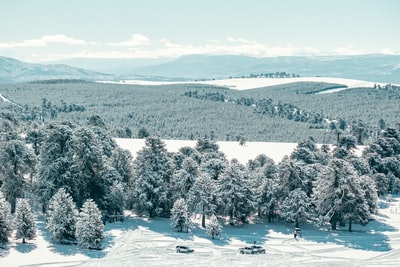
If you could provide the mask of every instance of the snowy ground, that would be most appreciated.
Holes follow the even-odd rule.
[[[216,266],[220,267],[245,266],[398,266],[400,257],[400,196],[390,203],[382,200],[380,204],[381,208],[374,221],[364,227],[355,225],[354,232],[350,233],[345,229],[331,231],[327,228],[318,228],[308,225],[302,225],[303,238],[293,239],[291,224],[271,223],[260,222],[241,226],[224,226],[222,235],[219,239],[213,240],[206,236],[204,229],[197,227],[190,233],[178,233],[171,230],[169,219],[156,219],[150,220],[133,216],[129,217],[122,223],[107,224],[105,228],[106,238],[103,251],[93,251],[80,249],[76,246],[52,244],[49,239],[49,235],[44,226],[43,218],[38,218],[38,237],[27,244],[21,244],[20,240],[14,240],[4,249],[0,249],[0,266],[108,266]],[[259,255],[238,255],[238,248],[251,244],[255,241],[266,248],[267,253]],[[177,254],[174,249],[177,244],[190,245],[195,251],[190,254]]]
[[[288,143],[266,142],[246,142],[242,147],[239,142],[229,141],[217,141],[221,151],[227,156],[228,160],[235,158],[242,164],[246,164],[251,159],[255,159],[259,154],[264,154],[273,159],[275,163],[279,163],[287,154],[289,156],[297,145],[297,143]],[[122,148],[129,150],[134,158],[137,152],[145,146],[145,139],[115,138],[116,143]],[[186,146],[191,147],[195,147],[197,141],[189,140],[163,140],[166,145],[166,149],[170,152],[176,152],[181,148]],[[361,146],[354,153],[360,156],[364,148],[365,147]]]
[[[241,78],[223,79],[217,80],[195,81],[176,82],[160,81],[127,80],[117,82],[107,81],[98,81],[104,83],[130,84],[151,85],[155,85],[188,84],[206,84],[219,86],[226,87],[231,89],[244,90],[286,84],[298,82],[323,82],[330,83],[339,84],[347,86],[347,88],[342,88],[328,91],[331,93],[346,89],[364,87],[372,88],[375,84],[383,86],[387,84],[360,80],[339,78],[323,77],[298,77],[294,78]]]
[[[189,233],[178,233],[172,230],[168,219],[156,219],[150,220],[133,216],[128,217],[123,223],[107,224],[105,228],[106,238],[103,251],[84,250],[72,245],[60,245],[51,243],[43,218],[37,218],[38,236],[27,244],[22,244],[20,240],[11,239],[10,243],[4,248],[0,248],[0,266],[10,267],[19,266],[96,266],[100,267],[117,266],[230,266],[387,266],[398,266],[400,257],[400,195],[390,203],[384,200],[380,202],[379,215],[365,227],[354,225],[354,232],[350,233],[345,228],[330,232],[329,227],[318,228],[310,225],[302,225],[303,238],[294,239],[292,233],[294,226],[290,224],[257,222],[241,226],[224,226],[222,236],[214,241],[207,237],[204,229],[198,226]],[[297,144],[256,143],[248,142],[244,147],[235,142],[219,142],[220,147],[229,158],[238,157],[244,163],[261,153],[265,153],[270,156],[278,163],[284,155],[288,155]],[[268,249],[265,255],[238,255],[238,248],[251,244],[255,241]],[[145,140],[125,139],[117,139],[117,143],[133,152],[143,147]],[[185,145],[194,146],[197,141],[166,141],[168,151],[176,151]],[[189,245],[196,250],[193,254],[177,254],[174,249],[177,244]]]

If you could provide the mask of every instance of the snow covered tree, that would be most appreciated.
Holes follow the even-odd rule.
[[[45,212],[49,201],[59,188],[67,188],[73,197],[79,194],[78,192],[81,187],[77,173],[78,171],[75,164],[73,149],[73,130],[71,125],[59,124],[49,126],[42,145],[39,159],[38,174],[36,185],[36,192],[42,205],[43,212]]]
[[[107,193],[104,200],[106,209],[105,211],[106,213],[107,211],[106,216],[121,216],[124,214],[125,204],[125,190],[122,183],[118,181],[114,181]]]
[[[102,219],[102,215],[96,204],[92,199],[87,199],[83,205],[79,214],[76,225],[76,238],[80,246],[84,248],[91,249],[101,249],[102,242],[105,238],[104,233],[104,225]]]
[[[122,179],[122,181],[121,182],[125,185],[124,186],[128,185],[131,181],[133,177],[133,159],[131,153],[127,150],[122,149],[120,148],[116,148],[111,158],[111,166],[115,168],[115,169],[120,175]]]
[[[134,162],[134,171],[133,194],[135,201],[134,205],[137,211],[139,212],[147,211],[149,216],[153,217],[160,214],[164,211],[169,211],[170,207],[172,204],[168,196],[169,191],[168,188],[172,175],[172,167],[171,160],[165,147],[165,143],[158,137],[148,137],[145,142],[145,147],[137,153],[137,156]]]
[[[330,221],[333,230],[336,230],[336,226],[337,222],[349,221],[349,231],[351,231],[351,226],[353,222],[359,223],[363,225],[367,224],[370,214],[370,208],[368,202],[365,198],[365,192],[361,185],[360,178],[351,164],[342,159],[333,158],[329,164],[320,174],[316,182],[316,185],[314,189],[313,201],[317,212],[323,221]]]
[[[206,227],[205,220],[207,215],[211,215],[215,213],[217,203],[216,194],[217,188],[216,181],[211,178],[207,173],[200,172],[198,177],[195,181],[189,192],[188,197],[188,201],[189,211],[194,212],[199,211],[202,215],[201,223],[202,227]]]
[[[278,206],[278,202],[277,189],[276,181],[273,179],[264,179],[262,183],[258,189],[257,196],[257,203],[259,211],[259,215],[266,215],[268,219],[268,221],[270,224],[275,217],[276,215],[276,210]]]
[[[311,207],[311,203],[310,199],[305,192],[298,188],[289,193],[288,197],[286,197],[282,204],[280,208],[281,214],[280,212],[280,217],[286,221],[292,222],[295,224],[294,227],[298,228],[300,222],[307,222],[312,216]]]
[[[221,175],[220,179],[217,182],[217,195],[219,204],[221,208],[230,218],[230,223],[233,223],[234,218],[246,223],[248,216],[256,209],[256,202],[254,186],[253,182],[246,167],[238,163],[233,162]]]
[[[11,213],[15,213],[17,198],[23,197],[24,189],[26,189],[27,182],[24,176],[32,172],[36,162],[35,154],[20,140],[12,140],[1,144],[0,149],[0,173],[2,174],[2,178],[0,178],[1,191],[3,192],[6,199],[11,205]]]
[[[181,197],[185,199],[187,199],[187,195],[190,189],[193,185],[196,179],[199,174],[198,165],[192,158],[188,157],[183,160],[181,169],[174,172],[173,176],[172,181],[171,180],[173,190],[176,197]]]
[[[4,243],[8,242],[8,238],[10,235],[12,229],[11,226],[9,207],[9,205],[6,201],[2,193],[0,191],[0,244],[4,244]]]
[[[216,236],[220,236],[222,231],[222,227],[220,223],[218,221],[217,217],[213,214],[210,218],[210,220],[207,225],[206,227],[206,231],[207,235],[212,237],[213,241]]]
[[[188,210],[188,206],[183,198],[180,198],[175,201],[171,210],[171,226],[176,229],[177,229],[178,232],[182,232],[185,228],[187,233],[191,227],[192,229],[192,225],[191,216]]]
[[[17,201],[14,222],[14,226],[16,230],[15,236],[16,240],[22,238],[22,242],[26,244],[26,239],[31,240],[29,239],[33,239],[36,235],[36,227],[33,213],[30,205],[26,199],[19,198]]]
[[[61,243],[70,243],[75,241],[76,222],[78,214],[77,208],[70,194],[63,188],[60,188],[57,192],[52,198],[49,203],[49,206],[47,210],[47,228],[52,235],[52,240]]]

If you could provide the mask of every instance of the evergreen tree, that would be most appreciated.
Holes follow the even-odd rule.
[[[164,143],[159,137],[148,137],[145,143],[146,147],[139,151],[134,162],[134,174],[133,193],[135,201],[136,210],[139,212],[147,211],[150,217],[153,217],[160,214],[164,211],[169,211],[171,204],[168,195],[168,186],[172,176],[172,165]]]
[[[206,225],[205,223],[206,215],[211,215],[215,213],[217,202],[216,196],[217,188],[216,181],[211,178],[207,173],[200,172],[198,177],[195,181],[189,192],[188,197],[188,204],[190,212],[197,211],[202,214],[201,224],[205,229]]]
[[[105,203],[107,215],[115,216],[116,215],[121,216],[124,214],[126,198],[125,200],[125,191],[124,187],[122,183],[118,181],[114,181],[109,191],[105,197]]]
[[[104,225],[102,219],[102,215],[96,204],[92,199],[88,199],[83,205],[79,214],[76,225],[76,237],[79,245],[84,248],[91,249],[101,249],[102,242],[105,238],[104,233]]]
[[[187,233],[191,227],[192,228],[191,216],[188,210],[188,206],[183,198],[180,198],[175,201],[171,210],[171,226],[176,229],[177,229],[178,232],[182,232],[185,228]]]
[[[311,203],[310,199],[305,192],[298,188],[289,193],[288,197],[286,197],[281,206],[280,211],[281,209],[280,217],[286,221],[293,222],[295,227],[298,228],[300,222],[307,222],[312,216],[311,207]]]
[[[47,212],[47,228],[52,235],[52,240],[61,243],[70,243],[75,241],[76,222],[78,214],[78,211],[74,202],[72,198],[68,192],[64,188],[60,188],[57,192],[52,198],[49,203],[49,206]]]
[[[30,205],[26,199],[21,198],[17,200],[14,222],[15,230],[16,228],[15,238],[18,239],[22,238],[22,242],[26,244],[26,239],[31,240],[29,239],[33,239],[36,235],[36,227],[34,219],[34,216]]]
[[[259,190],[257,196],[258,203],[259,215],[266,215],[268,219],[268,222],[271,223],[273,219],[274,219],[276,215],[276,211],[278,204],[277,190],[277,186],[275,180],[271,179],[264,179],[263,183],[261,185],[258,190]]]
[[[216,236],[220,236],[222,231],[222,227],[220,223],[218,221],[217,217],[213,214],[211,217],[209,222],[206,227],[206,231],[207,235],[212,237],[213,241]]]
[[[49,201],[59,188],[66,188],[75,200],[79,195],[79,190],[81,187],[79,180],[77,168],[75,164],[73,145],[73,130],[70,125],[60,124],[58,125],[49,125],[46,136],[43,141],[39,158],[38,175],[36,183],[36,192],[42,205],[43,212],[45,212]]]
[[[11,205],[11,213],[13,214],[15,211],[17,198],[23,197],[24,189],[26,189],[27,182],[24,176],[31,173],[33,171],[36,161],[35,155],[33,153],[21,140],[12,140],[2,144],[0,147],[0,172],[2,175],[3,181],[0,182],[2,192],[3,192],[6,199]]]
[[[368,202],[365,198],[365,193],[360,182],[360,178],[355,170],[349,163],[342,159],[334,158],[326,168],[320,174],[316,182],[313,198],[316,210],[321,217],[322,221],[326,220],[330,222],[333,230],[336,230],[336,226],[337,222],[349,221],[349,231],[351,231],[351,227],[353,222],[359,223],[363,225],[367,224],[370,214],[370,209]]]
[[[9,205],[6,201],[2,193],[0,191],[0,244],[8,243],[7,242],[12,230],[11,225],[9,210]]]
[[[127,185],[132,181],[133,175],[133,159],[131,153],[127,150],[122,149],[118,147],[119,148],[116,148],[111,158],[111,166],[115,168],[115,169],[119,174],[121,176],[122,180],[121,182],[126,186]]]
[[[172,180],[172,185],[175,197],[181,197],[185,199],[187,199],[187,195],[190,189],[193,185],[194,184],[196,179],[199,174],[198,164],[197,164],[192,158],[188,157],[183,160],[181,169],[174,172]]]
[[[231,224],[235,218],[245,223],[248,217],[256,209],[256,203],[254,186],[246,167],[238,163],[233,162],[222,174],[220,178],[217,182],[218,186],[217,188],[218,192],[217,192],[219,204],[221,208],[229,217]]]

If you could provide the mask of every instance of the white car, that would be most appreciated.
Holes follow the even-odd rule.
[[[194,252],[194,249],[189,248],[191,247],[178,245],[177,247],[176,245],[176,252],[179,253],[190,253]]]
[[[245,248],[240,248],[239,251],[240,254],[255,254],[254,250],[250,247],[243,247]]]

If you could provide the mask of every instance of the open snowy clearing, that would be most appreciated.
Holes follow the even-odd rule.
[[[225,225],[220,238],[212,240],[205,234],[205,230],[198,226],[188,233],[179,233],[172,230],[168,219],[149,219],[132,216],[127,217],[124,222],[105,225],[106,238],[103,251],[95,251],[85,250],[73,245],[60,245],[51,243],[49,234],[46,229],[43,218],[37,219],[38,233],[37,238],[23,245],[20,240],[12,240],[5,249],[0,247],[0,266],[137,266],[285,266],[398,266],[400,255],[400,196],[389,203],[382,199],[380,203],[381,208],[375,219],[365,227],[354,225],[354,231],[350,233],[344,228],[333,232],[324,227],[319,229],[310,225],[302,225],[302,238],[294,239],[292,234],[293,226],[289,224],[260,222],[239,226],[231,226]],[[254,255],[239,255],[238,248],[249,245],[255,241],[267,249],[266,254]],[[194,253],[186,254],[179,254],[175,252],[175,245],[187,245],[194,249]]]
[[[221,151],[225,154],[228,160],[237,159],[240,163],[245,164],[251,159],[255,159],[259,154],[264,154],[274,160],[275,163],[279,163],[285,155],[289,156],[298,144],[296,143],[259,142],[246,142],[243,146],[238,143],[240,142],[228,141],[218,141],[219,149]],[[137,152],[145,146],[145,139],[115,138],[117,145],[124,149],[129,150],[135,159]],[[197,141],[191,140],[164,140],[163,141],[166,145],[167,152],[178,152],[180,148],[187,146],[195,148]],[[360,156],[364,147],[360,146],[354,153]]]
[[[323,77],[297,77],[293,78],[238,78],[214,80],[196,81],[173,82],[171,81],[155,81],[133,80],[124,80],[116,82],[110,81],[98,81],[101,83],[131,84],[146,85],[161,85],[184,84],[205,84],[226,87],[231,89],[242,90],[252,89],[265,87],[300,82],[320,82],[340,84],[348,87],[346,88],[341,88],[327,91],[324,93],[331,93],[352,88],[372,88],[375,84],[383,86],[387,84],[360,80],[339,78]]]

